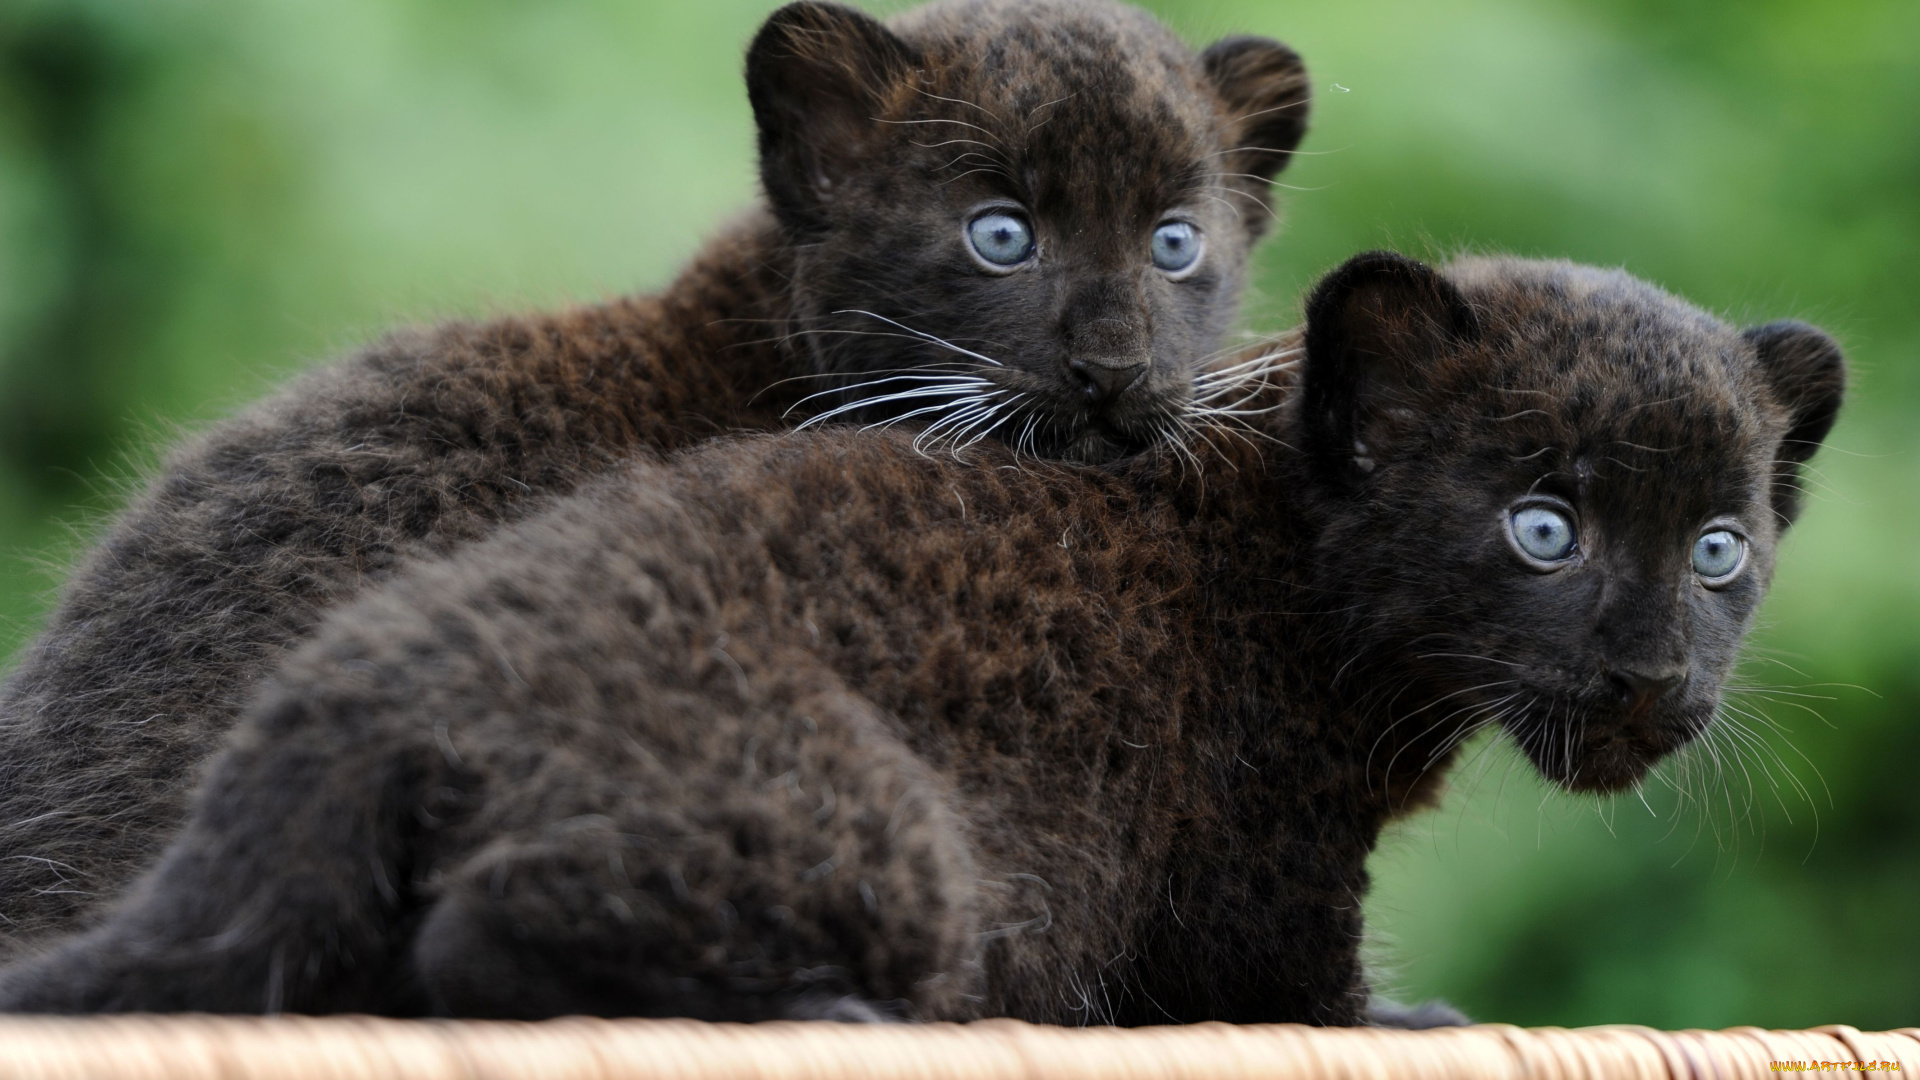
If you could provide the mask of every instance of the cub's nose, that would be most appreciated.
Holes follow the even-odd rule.
[[[1643,671],[1620,667],[1610,671],[1608,677],[1622,708],[1634,713],[1639,712],[1682,683],[1688,674],[1684,666]]]
[[[1091,404],[1101,404],[1116,398],[1134,384],[1149,366],[1145,361],[1135,361],[1113,364],[1097,360],[1073,359],[1068,365],[1083,384]]]

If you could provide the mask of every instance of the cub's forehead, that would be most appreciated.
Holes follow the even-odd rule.
[[[944,0],[913,9],[889,21],[889,27],[923,53],[932,79],[975,89],[995,102],[1032,109],[1068,93],[1095,94],[1122,105],[1163,99],[1170,105],[1204,106],[1200,65],[1192,49],[1150,14],[1135,7],[1106,0]]]
[[[1447,274],[1468,298],[1483,323],[1484,345],[1470,365],[1479,370],[1457,372],[1479,384],[1484,397],[1518,407],[1521,401],[1563,444],[1588,445],[1605,440],[1669,449],[1736,450],[1780,434],[1753,349],[1731,325],[1628,274],[1565,263],[1509,259],[1464,259],[1449,266]]]
[[[979,138],[1019,165],[1036,201],[1105,199],[1135,192],[1156,203],[1181,190],[1206,184],[1222,124],[1217,99],[1193,50],[1149,14],[1131,6],[1099,0],[948,0],[919,7],[890,21],[889,26],[922,53],[927,65],[921,73],[926,96],[910,104],[916,111],[974,125],[958,135]],[[1093,213],[1123,212],[1120,205],[1086,208]]]

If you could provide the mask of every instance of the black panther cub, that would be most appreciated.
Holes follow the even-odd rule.
[[[1845,369],[1831,338],[1796,322],[1739,331],[1623,273],[1519,260],[1465,260],[1444,271],[1379,252],[1350,260],[1312,293],[1298,378],[1275,388],[1274,445],[1202,441],[1199,478],[1164,452],[1103,469],[1034,463],[984,448],[980,468],[906,453],[908,440],[835,431],[733,439],[630,468],[446,561],[419,565],[334,614],[275,674],[211,770],[183,834],[102,925],[0,973],[0,1004],[11,1010],[369,1011],[527,1017],[582,1013],[746,1019],[787,1015],[1011,1016],[1044,1022],[1361,1021],[1368,996],[1358,956],[1366,859],[1384,822],[1426,800],[1464,730],[1495,722],[1568,790],[1616,791],[1706,729],[1800,501],[1799,471],[1835,420]]]
[[[1309,90],[1298,56],[1276,42],[1234,37],[1196,54],[1142,11],[1101,0],[944,0],[882,24],[847,7],[801,2],[773,13],[745,62],[768,205],[719,239],[661,294],[566,312],[404,334],[308,377],[184,447],[75,572],[58,609],[0,693],[0,954],[40,931],[67,926],[95,896],[112,896],[150,861],[181,819],[192,779],[256,685],[332,605],[388,573],[407,553],[450,551],[644,449],[669,450],[728,429],[772,429],[847,405],[869,420],[918,414],[929,438],[959,444],[992,433],[1041,456],[1102,460],[1154,440],[1191,405],[1193,372],[1232,320],[1249,249],[1271,215],[1266,187],[1304,133]]]

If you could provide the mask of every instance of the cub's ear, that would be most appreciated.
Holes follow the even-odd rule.
[[[1776,460],[1773,496],[1775,511],[1789,524],[1797,517],[1802,500],[1801,467],[1817,450],[1833,426],[1844,396],[1847,370],[1841,348],[1835,340],[1820,329],[1788,319],[1744,330],[1743,337],[1754,346],[1759,364],[1776,396],[1791,417]]]
[[[746,82],[758,129],[762,181],[776,214],[788,226],[804,233],[824,226],[822,209],[851,174],[868,162],[881,141],[880,107],[890,91],[909,79],[919,60],[910,46],[870,16],[841,5],[804,0],[780,8],[771,15],[750,44],[746,62]]]
[[[1220,40],[1202,52],[1203,66],[1224,108],[1222,170],[1229,185],[1256,200],[1260,208],[1271,206],[1271,179],[1284,168],[1307,130],[1310,90],[1306,68],[1298,54],[1280,42],[1261,37],[1239,36]],[[1258,212],[1240,215],[1255,236],[1263,232],[1272,215]]]
[[[1468,301],[1452,283],[1426,264],[1391,252],[1377,251],[1356,255],[1317,284],[1306,304],[1306,361],[1302,405],[1306,451],[1323,478],[1340,486],[1356,486],[1402,448],[1421,414],[1420,397],[1425,370],[1447,352],[1479,339],[1480,323]]]

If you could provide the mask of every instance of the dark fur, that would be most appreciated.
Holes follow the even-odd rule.
[[[1720,683],[1768,581],[1776,537],[1793,515],[1798,467],[1832,421],[1844,372],[1831,339],[1797,324],[1744,335],[1627,275],[1552,263],[1466,260],[1443,276],[1394,255],[1354,259],[1312,295],[1303,381],[1271,431],[1298,449],[1208,444],[1200,480],[1164,454],[1105,470],[1025,463],[993,449],[973,468],[905,452],[904,440],[835,432],[731,440],[632,469],[445,562],[423,565],[335,613],[274,677],[211,774],[187,831],[105,925],[0,976],[0,1001],[13,1010],[380,1010],[508,1017],[560,1014],[1016,1016],[1046,1022],[1362,1021],[1367,997],[1358,957],[1366,859],[1384,822],[1428,798],[1460,735],[1499,715],[1544,771],[1570,789],[1619,789],[1710,722]],[[1505,507],[1551,489],[1579,512],[1584,556],[1553,575],[1527,569],[1505,542]],[[1709,592],[1683,561],[1703,523],[1727,518],[1752,540],[1746,581]],[[1610,672],[1673,648],[1689,660],[1688,682],[1650,707],[1601,694]],[[1383,1010],[1404,1024],[1453,1020],[1444,1010]]]
[[[157,852],[181,814],[193,772],[232,722],[243,696],[314,624],[323,607],[353,595],[409,552],[448,552],[643,449],[668,450],[724,430],[780,428],[801,396],[836,384],[795,375],[988,367],[845,308],[865,309],[1001,360],[990,370],[1031,452],[1103,458],[1151,437],[1191,396],[1191,372],[1231,316],[1248,247],[1268,214],[1263,179],[1280,168],[1305,127],[1306,83],[1297,57],[1276,43],[1242,41],[1197,57],[1141,12],[1096,0],[1020,3],[955,0],[904,15],[889,29],[848,9],[805,3],[777,11],[751,47],[746,73],[766,153],[763,179],[776,216],[756,213],[717,241],[661,295],[572,311],[401,335],[304,380],[185,446],[75,572],[44,633],[26,650],[0,698],[0,950],[72,918],[96,895],[110,895]],[[965,209],[990,198],[1028,205],[1043,243],[1039,263],[1008,276],[983,274],[959,246]],[[1211,245],[1203,273],[1173,284],[1147,263],[1147,232],[1170,210],[1200,222]],[[1097,409],[1069,364],[1082,359],[1152,363],[1149,378]]]

